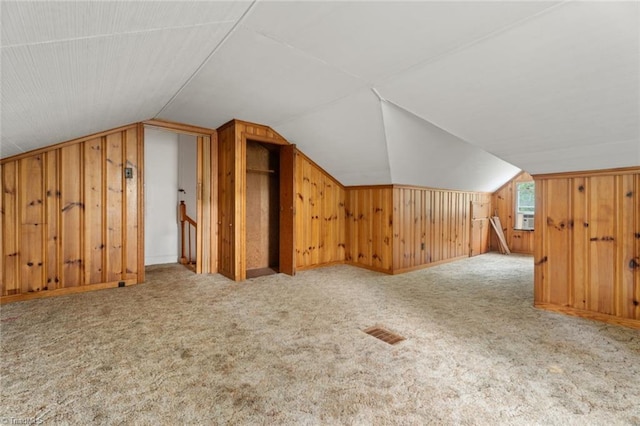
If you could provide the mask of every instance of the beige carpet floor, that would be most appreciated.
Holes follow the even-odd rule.
[[[532,258],[490,254],[402,275],[389,276],[345,265],[300,272],[295,278],[279,274],[236,283],[217,275],[198,276],[177,265],[150,267],[145,285],[4,305],[1,310],[1,380],[0,421],[30,419],[49,424],[166,424],[407,425],[440,424],[640,425],[640,331],[539,310],[532,308]],[[393,347],[361,331],[373,325],[381,325],[407,338]]]

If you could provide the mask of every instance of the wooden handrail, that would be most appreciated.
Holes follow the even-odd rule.
[[[186,206],[185,202],[181,200],[180,202],[179,209],[181,228],[181,253],[180,264],[193,264],[191,237],[191,226],[192,226],[197,233],[197,222],[187,215],[186,210]],[[188,229],[188,259],[185,255],[185,223],[188,223],[190,226]]]

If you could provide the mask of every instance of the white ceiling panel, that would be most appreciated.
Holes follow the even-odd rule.
[[[245,29],[238,29],[162,113],[159,117],[211,127],[216,127],[233,118],[274,125],[351,93],[363,85],[361,81],[308,55],[279,42]]]
[[[229,30],[232,24],[213,24],[202,26],[69,41],[2,48],[2,140],[17,143],[26,150],[153,117],[199,66]]]
[[[436,57],[539,12],[558,2],[388,2],[327,2],[323,3],[267,2],[258,3],[244,22],[243,25],[295,47],[355,75],[372,82],[398,72],[425,60]]]
[[[0,143],[0,158],[8,157],[14,155],[21,154],[19,153],[25,152],[24,149],[16,145],[11,142],[2,140]]]
[[[71,2],[53,1],[2,1],[2,23],[1,38],[2,46],[8,46],[103,36],[126,33],[157,30],[167,28],[215,23],[233,23],[246,11],[250,4],[248,1],[227,2],[223,1],[207,2],[159,1],[75,1]]]
[[[363,89],[353,95],[326,106],[319,110],[274,127],[277,131],[291,142],[296,144],[302,151],[344,185],[358,185],[387,184],[391,183],[386,143],[379,100],[369,89]]]
[[[533,154],[577,150],[594,155],[578,154],[571,156],[571,169],[603,168],[638,165],[638,156],[630,156],[622,163],[616,154],[594,157],[602,144],[640,145],[640,2],[569,2],[522,24],[468,48],[406,73],[382,85],[379,89],[383,96],[455,135],[485,149],[531,173],[566,170],[568,158],[547,156],[544,166]]]
[[[576,171],[585,171],[601,169],[606,162],[606,168],[631,167],[640,165],[640,143],[636,140],[598,144],[594,144],[577,148],[560,148],[530,153],[511,153],[504,159],[514,164],[525,163],[537,174]],[[559,159],[553,162],[548,159]]]
[[[382,108],[387,141],[392,180],[395,184],[407,184],[457,190],[493,192],[519,172],[518,168],[464,141],[388,102],[382,102]]]

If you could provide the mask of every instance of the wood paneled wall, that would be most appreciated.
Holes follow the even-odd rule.
[[[490,194],[470,192],[451,191],[409,186],[388,185],[382,186],[347,187],[347,260],[354,264],[389,273],[400,273],[421,268],[425,266],[468,256],[470,252],[470,210],[472,201],[490,203]]]
[[[346,236],[345,229],[346,224],[345,215],[345,189],[341,184],[299,151],[295,152],[295,180],[294,184],[296,193],[295,218],[295,256],[297,269],[300,270],[345,261]]]
[[[520,182],[529,182],[533,181],[533,177],[526,172],[522,172],[493,193],[491,202],[493,211],[491,213],[498,216],[502,224],[505,237],[510,250],[516,253],[533,254],[534,248],[534,239],[535,231],[523,230],[515,230],[515,206],[516,184]],[[499,251],[499,241],[493,229],[490,234],[491,236],[491,249],[495,251]]]
[[[1,229],[2,234],[0,272],[2,302],[118,285],[121,281],[132,284],[144,281],[144,264],[142,230],[142,175],[143,137],[141,125],[132,125],[0,161],[2,218]],[[124,168],[133,169],[133,178],[124,178]]]
[[[394,207],[394,273],[408,271],[432,264],[469,256],[470,248],[471,202],[490,203],[490,194],[485,193],[454,191],[414,187],[394,187],[393,201]]]
[[[347,187],[346,220],[346,260],[352,264],[387,273],[392,273],[394,264],[394,221],[393,186],[375,186]]]
[[[601,320],[640,328],[640,168],[578,174],[536,176],[536,200],[535,285],[534,290],[536,306]]]

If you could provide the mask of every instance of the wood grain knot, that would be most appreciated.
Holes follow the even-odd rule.
[[[549,257],[545,256],[537,262],[536,261],[535,265],[542,265],[542,264],[547,262]]]

